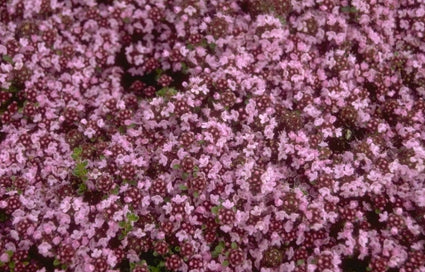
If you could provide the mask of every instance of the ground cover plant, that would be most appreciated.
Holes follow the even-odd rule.
[[[189,271],[337,272],[384,271],[425,272],[425,3],[420,0],[50,0],[0,0],[0,271],[26,272]]]

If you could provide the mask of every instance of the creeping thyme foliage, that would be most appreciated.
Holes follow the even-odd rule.
[[[425,31],[425,4],[418,0],[385,1],[287,0],[24,0],[0,1],[0,271],[164,272],[251,271],[335,272],[340,271],[425,271]]]

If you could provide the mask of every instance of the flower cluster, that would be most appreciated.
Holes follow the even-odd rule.
[[[425,271],[425,4],[419,0],[304,0],[14,0],[0,2],[0,271],[31,272],[193,271],[331,272],[346,271]]]

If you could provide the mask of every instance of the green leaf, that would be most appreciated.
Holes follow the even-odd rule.
[[[10,257],[12,257],[14,254],[15,253],[11,250],[6,250],[6,254]]]
[[[181,62],[181,69],[184,74],[187,74],[188,73],[188,69],[189,69],[186,63],[185,62]]]
[[[155,75],[155,80],[158,80],[163,73],[164,71],[161,69],[159,68],[155,70],[156,76]]]
[[[189,174],[185,172],[183,173],[182,174],[182,179],[186,180],[189,176]]]
[[[88,173],[88,170],[86,168],[88,164],[88,162],[86,161],[81,162],[77,163],[74,169],[73,174],[78,177],[81,178],[85,177]]]
[[[189,44],[186,45],[186,48],[190,50],[193,50],[194,49],[194,45],[189,43]]]
[[[180,164],[175,164],[174,166],[173,164],[173,169],[178,170],[176,169],[180,169],[181,165],[180,167]]]
[[[224,250],[225,249],[225,245],[223,241],[221,241],[215,248],[213,252],[212,251],[212,256],[215,258],[219,256]]]
[[[136,267],[136,263],[130,263],[130,271],[131,271]]]
[[[182,185],[179,185],[180,190],[186,190],[189,188],[185,185],[181,184]]]
[[[139,217],[135,214],[131,213],[127,213],[127,219],[134,222],[139,220]]]
[[[84,194],[87,190],[87,185],[85,183],[81,183],[79,186],[79,189],[78,187],[77,193],[80,195]]]
[[[345,138],[348,142],[352,137],[352,131],[348,129],[347,129],[345,134]]]
[[[177,245],[174,249],[175,252],[180,252],[180,247],[178,246]]]
[[[229,265],[229,261],[228,260],[224,260],[222,264],[225,268],[226,267]]]
[[[366,271],[372,271],[372,269],[369,265],[366,269]]]
[[[74,148],[72,155],[71,155],[74,160],[78,160],[81,156],[83,150],[81,146],[79,147]]]
[[[209,43],[208,46],[210,49],[214,51],[217,45],[214,43]]]
[[[380,209],[375,209],[375,213],[378,214],[380,214],[381,210],[380,212]]]
[[[119,128],[119,132],[122,134],[125,134],[127,129],[125,126],[120,126]]]
[[[13,261],[9,262],[9,267],[10,269],[14,269],[15,267],[15,263],[16,262]]]
[[[0,212],[0,222],[5,222],[8,218],[8,217],[5,212],[1,211]]]
[[[177,95],[177,90],[173,88],[165,87],[161,89],[156,92],[156,95],[160,97],[169,98],[175,95],[176,93]]]
[[[61,267],[62,270],[65,270],[69,267],[65,264],[62,264]]]
[[[231,248],[233,249],[237,249],[238,247],[237,243],[236,242],[232,242],[231,244]]]
[[[149,271],[152,272],[160,272],[161,271],[159,267],[153,266],[149,266]]]
[[[351,6],[343,6],[345,7],[341,7],[341,12],[348,13],[356,13],[359,11],[355,8],[357,7]]]
[[[193,194],[194,199],[195,198],[198,198],[199,196],[199,194],[196,190]]]
[[[126,25],[127,24],[131,23],[131,18],[129,17],[125,17],[124,19],[123,17],[123,21]]]
[[[305,263],[304,259],[301,259],[297,261],[297,265],[303,265]]]
[[[119,188],[117,185],[111,192],[111,194],[118,195],[119,193]]]
[[[11,56],[7,55],[3,55],[2,58],[3,60],[11,64],[14,64],[13,58]]]
[[[216,215],[217,215],[219,211],[219,207],[217,206],[215,206],[211,208],[211,212]]]
[[[59,266],[61,264],[59,260],[57,259],[55,259],[53,263],[54,266]]]

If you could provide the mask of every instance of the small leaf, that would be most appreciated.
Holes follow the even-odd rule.
[[[9,267],[10,269],[14,269],[15,267],[15,262],[13,261],[9,263]]]
[[[178,246],[177,245],[174,249],[175,252],[180,252],[180,247]]]
[[[72,155],[71,155],[74,160],[76,160],[80,158],[81,156],[82,151],[82,147],[78,147],[74,148]]]
[[[185,172],[183,173],[182,174],[182,179],[185,180],[189,177],[189,174]]]
[[[211,212],[216,215],[218,214],[219,208],[218,206],[215,206],[211,208]]]
[[[231,244],[231,248],[233,249],[237,249],[238,247],[237,243],[236,242],[232,242]]]
[[[173,164],[173,169],[178,170],[176,169],[180,169],[180,164],[175,164],[174,166]]]
[[[194,49],[194,45],[189,43],[189,44],[186,45],[186,48],[190,50],[193,50]]]
[[[131,18],[127,17],[125,17],[124,19],[123,17],[123,21],[125,24],[129,24],[131,22]]]
[[[156,92],[156,95],[160,97],[169,98],[175,95],[176,93],[177,95],[177,90],[173,88],[165,87],[161,89]]]
[[[186,63],[185,62],[181,62],[181,69],[184,74],[187,74],[188,72],[188,67]]]
[[[160,272],[161,271],[159,267],[151,266],[149,266],[149,271],[152,272]]]
[[[61,264],[59,260],[57,259],[55,259],[53,263],[54,266],[59,266]]]
[[[198,198],[199,196],[199,194],[196,190],[193,194],[194,199],[195,198]]]
[[[229,261],[228,260],[224,260],[222,263],[223,266],[226,267],[229,265]]]
[[[111,194],[118,195],[119,193],[119,188],[117,185],[111,192]]]
[[[130,213],[128,213],[127,216],[128,220],[135,222],[139,220],[139,218],[136,214]]]
[[[88,162],[86,161],[81,162],[77,163],[74,169],[73,174],[78,177],[81,178],[85,177],[88,173],[88,170],[86,168],[88,164]]]
[[[210,49],[214,51],[217,45],[214,43],[209,43],[208,45]]]
[[[372,269],[369,265],[366,269],[366,271],[372,271]]]
[[[78,187],[77,193],[80,195],[84,194],[87,190],[87,185],[85,183],[81,183],[79,186],[79,189]]]
[[[305,263],[304,259],[301,259],[297,261],[297,265],[303,265]]]
[[[6,250],[6,254],[10,257],[12,257],[14,254],[15,253],[11,250]]]
[[[11,56],[7,55],[3,55],[2,58],[3,60],[10,63],[10,64],[14,64],[13,58]]]
[[[221,241],[215,248],[213,252],[212,251],[212,255],[214,258],[219,256],[224,250],[225,246],[224,242]]]
[[[189,188],[185,185],[181,184],[182,185],[179,185],[180,190],[184,190],[183,191],[188,189]]]
[[[345,138],[348,142],[352,137],[352,131],[348,129],[346,131]]]
[[[375,213],[378,214],[380,214],[380,209],[375,209]]]
[[[126,222],[124,221],[120,221],[119,224],[120,227],[123,228],[126,226]]]
[[[125,134],[127,129],[125,126],[120,126],[119,128],[119,132],[122,134]]]

